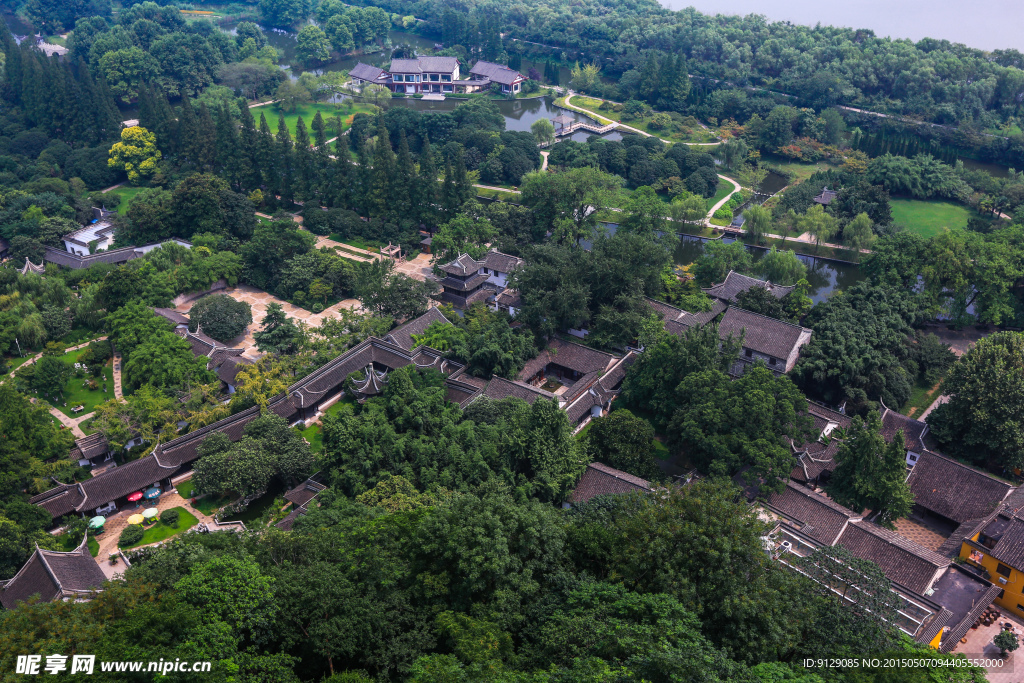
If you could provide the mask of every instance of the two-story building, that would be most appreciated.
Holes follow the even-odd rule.
[[[413,59],[394,59],[389,68],[390,79],[389,87],[393,92],[410,94],[425,93],[453,93],[456,82],[460,80],[459,61],[454,57],[420,56]]]
[[[484,302],[505,292],[511,273],[523,264],[523,259],[491,249],[479,261],[466,254],[462,254],[456,259],[438,267],[446,275],[438,280],[443,289],[441,299],[463,309],[476,302]]]

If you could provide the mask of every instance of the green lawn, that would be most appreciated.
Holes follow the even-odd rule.
[[[12,357],[4,357],[8,364],[6,372],[8,374],[14,371],[24,363],[35,356],[35,352],[30,352],[21,357],[16,356]]]
[[[719,183],[715,195],[707,200],[707,209],[709,210],[720,201],[734,192],[734,186],[730,183],[719,178]]]
[[[108,361],[101,376],[96,379],[99,388],[91,390],[85,386],[93,377],[88,373],[81,379],[73,378],[65,385],[63,402],[66,406],[61,403],[54,405],[63,413],[71,417],[77,417],[93,411],[95,406],[107,400],[114,398],[114,385],[112,367],[112,361]],[[84,348],[66,354],[63,358],[73,368],[74,364],[86,349]],[[77,413],[72,412],[72,408],[82,404],[85,408]],[[107,391],[103,391],[104,382],[106,383]]]
[[[941,393],[941,382],[932,387],[922,385],[919,381],[913,387],[911,395],[906,404],[901,408],[901,413],[910,417],[917,417],[923,413],[935,400]]]
[[[276,133],[279,116],[283,113],[288,130],[294,138],[298,118],[302,116],[311,139],[314,135],[311,125],[317,111],[321,112],[328,129],[328,139],[335,137],[349,128],[356,113],[372,113],[374,106],[361,103],[353,103],[352,106],[321,103],[311,103],[298,108],[292,112],[286,112],[277,104],[266,105],[253,108],[252,113],[258,122],[261,112],[265,115],[272,131]],[[330,119],[337,115],[342,117],[342,131],[335,131],[330,124]]]
[[[138,543],[131,546],[126,546],[125,549],[134,547],[147,545],[163,541],[190,528],[198,523],[198,519],[182,507],[171,508],[179,511],[179,520],[177,526],[173,527],[164,524],[158,520],[147,528],[145,530],[143,537]]]
[[[917,233],[925,237],[931,237],[940,233],[946,229],[963,228],[967,226],[970,211],[967,207],[947,201],[933,200],[919,200],[900,198],[890,200],[892,210],[893,222],[902,225],[909,231]]]
[[[196,501],[192,507],[207,516],[211,516],[221,507],[229,503],[232,499],[228,496],[204,496]],[[175,486],[178,493],[183,499],[188,500],[194,495],[194,485],[192,479],[181,482]]]
[[[824,162],[813,163],[805,162],[798,162],[780,156],[770,155],[763,156],[763,162],[769,166],[782,170],[791,175],[789,182],[790,185],[804,181],[816,172],[830,169],[829,165]]]
[[[126,214],[131,200],[134,196],[146,188],[129,186],[125,185],[111,190],[108,194],[118,194],[121,198],[121,202],[117,208],[117,212],[120,216]]]
[[[279,503],[276,508],[283,507],[286,502],[281,496],[284,491],[284,487],[280,480],[274,478],[264,495],[250,503],[246,510],[229,517],[225,521],[240,521],[249,526],[264,517],[267,512],[275,507],[275,503]]]
[[[62,534],[56,537],[62,551],[69,552],[77,548],[79,541],[73,541],[71,537],[66,534]],[[87,546],[93,558],[98,556],[99,549],[99,544],[92,534],[95,532],[90,532],[87,539]]]
[[[662,460],[666,460],[670,458],[670,450],[666,447],[662,441],[655,439],[654,444],[654,454],[655,458]]]
[[[320,423],[316,423],[306,428],[298,431],[311,445],[311,450],[315,453],[321,451],[323,446],[322,432]],[[345,397],[333,405],[326,411],[326,415],[335,415],[341,410],[343,405],[355,403],[352,399]]]

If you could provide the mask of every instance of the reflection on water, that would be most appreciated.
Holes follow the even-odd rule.
[[[780,174],[770,171],[758,188],[758,192],[767,195],[772,195],[778,192],[788,184],[787,178]]]
[[[864,278],[857,264],[836,261],[798,254],[798,258],[807,266],[807,279],[810,286],[809,295],[815,304],[826,299],[830,294],[838,289],[845,289]],[[676,264],[687,265],[694,263],[704,252],[704,245],[707,239],[690,235],[680,234],[677,247],[673,255]],[[764,248],[747,245],[755,264],[759,261],[768,250]],[[609,234],[614,234],[617,228],[616,224],[603,224]],[[731,238],[722,238],[723,243],[731,243],[737,240]],[[584,246],[589,249],[589,243]]]
[[[540,118],[550,119],[558,115],[569,115],[573,120],[594,122],[591,118],[577,112],[556,107],[553,98],[544,95],[544,97],[516,100],[495,100],[499,110],[505,118],[506,130],[529,132],[531,125]],[[431,101],[419,99],[397,98],[390,101],[392,106],[404,106],[420,111],[451,111],[465,100],[454,99],[450,98],[443,101]],[[572,140],[585,141],[591,134],[583,132],[573,134]],[[603,136],[609,140],[622,139],[620,134],[613,132]]]
[[[958,160],[962,162],[965,168],[985,171],[998,178],[1005,178],[1009,177],[1009,171],[1008,167],[992,163],[982,162],[959,156]]]
[[[807,279],[810,286],[809,295],[815,304],[824,300],[837,289],[845,289],[864,278],[857,264],[819,258],[811,256],[798,254],[798,258],[807,266]],[[703,252],[706,239],[689,235],[680,235],[680,242],[674,254],[675,262],[681,265],[688,265],[696,261]],[[747,245],[755,264],[759,261],[768,250],[764,248]],[[736,240],[732,238],[722,238],[723,243],[731,243]]]

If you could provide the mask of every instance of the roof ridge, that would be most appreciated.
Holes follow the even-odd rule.
[[[735,304],[729,304],[728,309],[735,309],[749,315],[757,316],[758,317],[795,328],[801,330],[809,330],[812,328],[804,328],[803,326],[793,323],[750,311]]]
[[[855,526],[863,531],[879,538],[885,542],[911,553],[920,558],[938,566],[945,566],[951,562],[950,558],[945,557],[936,552],[879,525],[863,519],[858,521],[851,520],[850,525]]]
[[[999,478],[992,474],[935,451],[925,448],[922,454],[927,454],[946,461],[957,466],[983,476],[1008,487],[1012,490],[1019,488],[1009,482]],[[915,418],[907,418],[912,420]]]

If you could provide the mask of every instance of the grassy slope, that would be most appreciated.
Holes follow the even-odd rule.
[[[317,111],[319,110],[328,127],[328,139],[340,134],[330,126],[330,119],[336,115],[340,115],[343,121],[342,126],[343,132],[351,126],[353,116],[360,112],[371,113],[373,108],[369,105],[356,103],[350,108],[346,106],[322,103],[311,103],[297,109],[293,112],[283,112],[277,104],[266,105],[252,109],[252,113],[258,124],[260,113],[264,113],[272,131],[276,133],[279,115],[283,113],[290,133],[294,138],[298,117],[302,117],[312,141],[313,133],[311,125]]]
[[[890,200],[894,223],[901,224],[908,230],[929,237],[939,234],[946,228],[962,228],[966,227],[971,210],[963,206],[946,201],[932,200],[919,200],[900,198]]]

